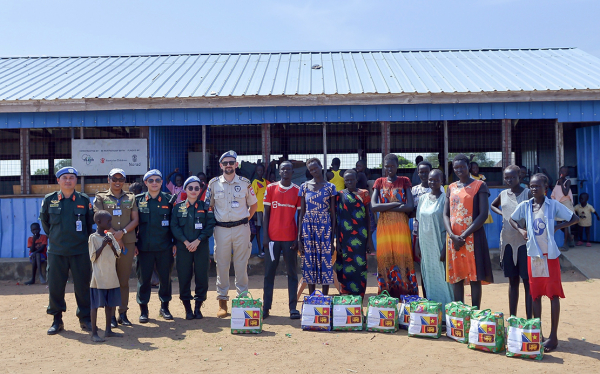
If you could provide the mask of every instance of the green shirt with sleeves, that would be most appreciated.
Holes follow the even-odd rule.
[[[191,242],[197,239],[201,241],[201,245],[208,244],[208,240],[213,233],[214,227],[216,223],[212,209],[205,208],[205,203],[199,200],[192,205],[186,200],[175,205],[171,218],[171,230],[177,242],[178,249],[185,248],[184,242],[187,241]]]
[[[47,253],[66,256],[84,254],[88,254],[88,237],[92,233],[93,219],[94,212],[89,198],[86,194],[74,191],[72,195],[66,198],[60,190],[46,195],[43,200],[39,217],[43,229],[48,236],[49,245]],[[81,221],[81,231],[77,231],[77,221]]]
[[[173,205],[170,201],[172,197],[171,195],[161,191],[156,198],[152,198],[149,192],[140,194],[135,197],[139,215],[139,223],[137,237],[137,249],[142,252],[155,251],[160,251],[172,249],[173,243],[173,238],[170,227],[171,216]],[[167,225],[162,225],[164,220]]]

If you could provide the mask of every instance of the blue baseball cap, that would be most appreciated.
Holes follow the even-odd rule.
[[[145,174],[143,178],[143,181],[145,181],[149,178],[153,176],[158,176],[162,179],[163,177],[161,172],[157,169],[152,169]]]
[[[56,173],[56,177],[59,178],[63,175],[66,174],[73,174],[76,176],[78,176],[78,171],[74,168],[71,166],[67,166],[69,167],[64,167],[57,171]]]
[[[235,151],[231,150],[227,152],[226,152],[220,156],[219,163],[225,158],[230,157],[237,159],[237,153]]]
[[[202,184],[200,179],[196,176],[192,176],[187,179],[186,180],[183,185],[183,187],[184,191],[187,187],[187,185],[194,182],[199,182],[197,183]]]

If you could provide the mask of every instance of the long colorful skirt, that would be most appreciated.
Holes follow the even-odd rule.
[[[413,258],[411,246],[411,235],[408,223],[408,218],[406,214],[397,212],[381,212],[377,227],[378,294],[380,294],[383,290],[387,290],[392,297],[398,297],[401,295],[418,295],[418,285],[414,268]]]

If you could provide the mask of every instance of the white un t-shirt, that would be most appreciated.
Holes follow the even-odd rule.
[[[534,212],[533,233],[534,231],[535,239],[543,254],[548,254],[548,226],[545,218],[546,204],[542,204],[542,208]]]

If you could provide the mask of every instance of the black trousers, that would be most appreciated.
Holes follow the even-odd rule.
[[[291,249],[293,241],[274,241],[272,246],[265,253],[265,267],[264,290],[263,298],[264,302],[264,310],[272,308],[273,293],[276,270],[279,264],[280,256],[282,252],[286,266],[286,270],[288,275],[288,285],[289,307],[290,311],[297,309],[297,291],[298,285],[297,262],[297,257],[296,252]]]
[[[173,263],[173,255],[171,249],[162,251],[149,251],[139,252],[137,258],[136,271],[138,279],[137,290],[137,303],[143,305],[147,305],[150,299],[152,282],[151,281],[155,265],[159,279],[159,285],[158,294],[161,302],[168,302],[172,299],[171,271]]]
[[[48,253],[47,266],[47,279],[49,291],[49,304],[47,310],[48,314],[55,315],[66,311],[65,290],[69,274],[69,270],[71,270],[77,307],[76,315],[82,321],[90,321],[90,296],[91,266],[90,258],[88,253],[66,256]]]
[[[178,275],[180,299],[184,301],[196,300],[197,301],[206,301],[209,282],[209,264],[210,258],[209,253],[208,240],[202,242],[197,248],[195,252],[190,252],[183,246],[178,245],[176,260],[176,266]],[[194,277],[195,285],[195,294],[192,298],[191,287],[192,276]]]

